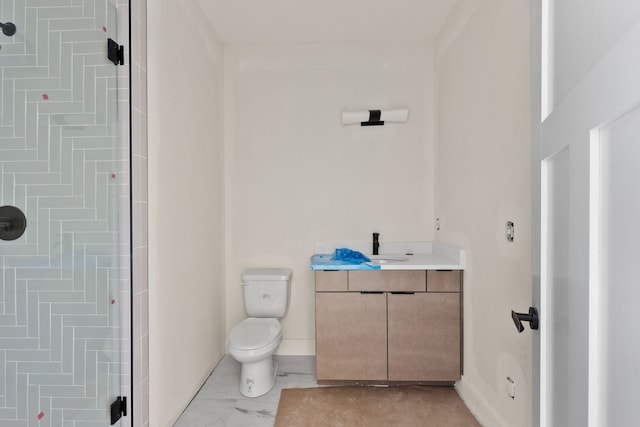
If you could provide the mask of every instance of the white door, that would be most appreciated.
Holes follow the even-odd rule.
[[[533,332],[534,348],[534,426],[637,426],[640,397],[640,334],[634,311],[640,300],[640,172],[640,2],[624,0],[587,0],[582,2],[559,0],[532,1],[532,64],[534,99],[533,126],[533,154],[534,186],[533,193],[534,287],[533,304],[539,311],[541,329]],[[570,31],[582,31],[589,36],[582,40]]]

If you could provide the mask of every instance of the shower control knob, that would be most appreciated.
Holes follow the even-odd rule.
[[[0,23],[0,28],[2,28],[2,31],[4,35],[9,36],[13,36],[16,32],[17,28],[16,27],[13,23],[8,22],[4,24]]]
[[[12,206],[2,206],[0,209],[0,239],[8,241],[15,240],[22,236],[26,228],[27,223],[25,215],[19,208]]]

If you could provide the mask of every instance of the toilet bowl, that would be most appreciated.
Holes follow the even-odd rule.
[[[281,325],[277,319],[269,318],[248,318],[238,324],[231,330],[227,349],[234,359],[241,363],[240,393],[248,397],[257,397],[266,393],[273,387],[277,370],[277,366],[272,357],[282,341]]]

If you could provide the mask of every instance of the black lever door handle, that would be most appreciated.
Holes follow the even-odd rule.
[[[512,310],[511,313],[513,321],[519,333],[523,332],[525,328],[521,322],[529,322],[531,330],[536,330],[539,328],[538,313],[535,307],[530,307],[528,314],[522,313],[517,313]]]

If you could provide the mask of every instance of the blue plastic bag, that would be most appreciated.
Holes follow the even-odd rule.
[[[365,262],[370,262],[370,259],[360,252],[356,251],[346,248],[339,248],[334,251],[334,253],[331,260],[337,260],[342,261],[346,263],[353,264],[361,264]]]

